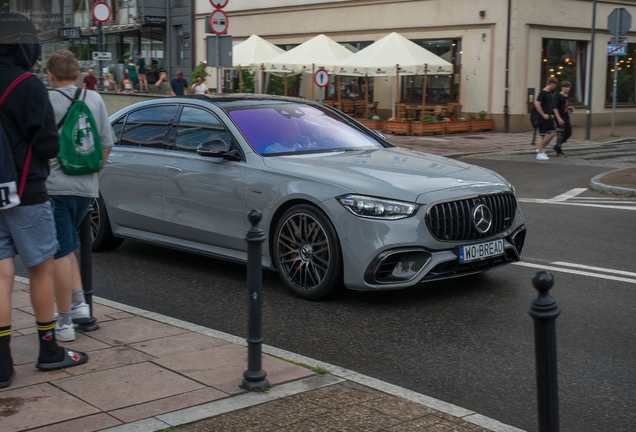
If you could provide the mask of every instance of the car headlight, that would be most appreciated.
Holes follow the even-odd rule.
[[[378,219],[390,219],[392,220],[406,218],[415,214],[419,206],[416,204],[379,198],[357,195],[345,195],[336,198],[347,210],[360,217]]]

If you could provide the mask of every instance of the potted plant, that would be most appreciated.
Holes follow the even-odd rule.
[[[397,119],[393,117],[384,123],[384,132],[388,132],[404,134],[411,134],[411,125],[405,118],[401,118]]]
[[[365,126],[370,129],[379,131],[383,130],[384,125],[384,121],[380,117],[375,114],[371,112],[367,112],[364,118],[361,119],[357,119],[357,121]]]
[[[488,114],[484,111],[478,112],[478,118],[472,119],[471,122],[471,131],[476,131],[480,130],[481,131],[490,130],[490,131],[494,130],[494,120],[488,118]]]
[[[471,128],[471,122],[462,117],[461,116],[458,120],[446,122],[445,127],[446,125],[446,133],[460,132],[470,132]]]
[[[444,134],[445,130],[444,123],[442,122],[438,122],[435,116],[429,115],[425,115],[422,122],[417,122],[412,125],[412,133],[417,135],[432,134]]]

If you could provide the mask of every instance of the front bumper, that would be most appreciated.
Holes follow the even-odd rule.
[[[344,268],[344,282],[347,288],[355,290],[380,290],[401,289],[425,282],[473,274],[489,270],[521,260],[526,231],[522,214],[518,208],[514,221],[507,230],[487,238],[469,242],[463,241],[438,241],[432,237],[426,225],[424,214],[426,209],[421,207],[415,216],[395,221],[376,220],[360,218],[347,212],[336,202],[336,207],[329,208],[337,214],[333,220],[340,239]],[[503,238],[504,254],[468,263],[459,263],[459,247]]]

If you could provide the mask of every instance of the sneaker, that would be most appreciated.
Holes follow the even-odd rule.
[[[90,318],[90,311],[89,306],[85,303],[81,303],[77,305],[71,307],[73,323],[82,323],[88,321]]]
[[[549,160],[549,157],[544,153],[546,152],[541,152],[543,153],[537,153],[536,158],[538,160],[544,161],[545,160]]]
[[[564,152],[562,151],[561,146],[557,145],[555,145],[554,147],[553,145],[553,150],[556,152],[557,156],[565,156]]]
[[[75,340],[75,330],[73,325],[64,324],[60,326],[57,322],[55,328],[55,334],[56,340],[66,342]]]

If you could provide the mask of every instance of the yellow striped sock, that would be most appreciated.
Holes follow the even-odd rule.
[[[6,337],[11,335],[11,331],[10,329],[8,330],[0,331],[0,337]]]
[[[42,331],[46,331],[53,330],[55,327],[55,321],[47,324],[37,324],[37,330]]]

